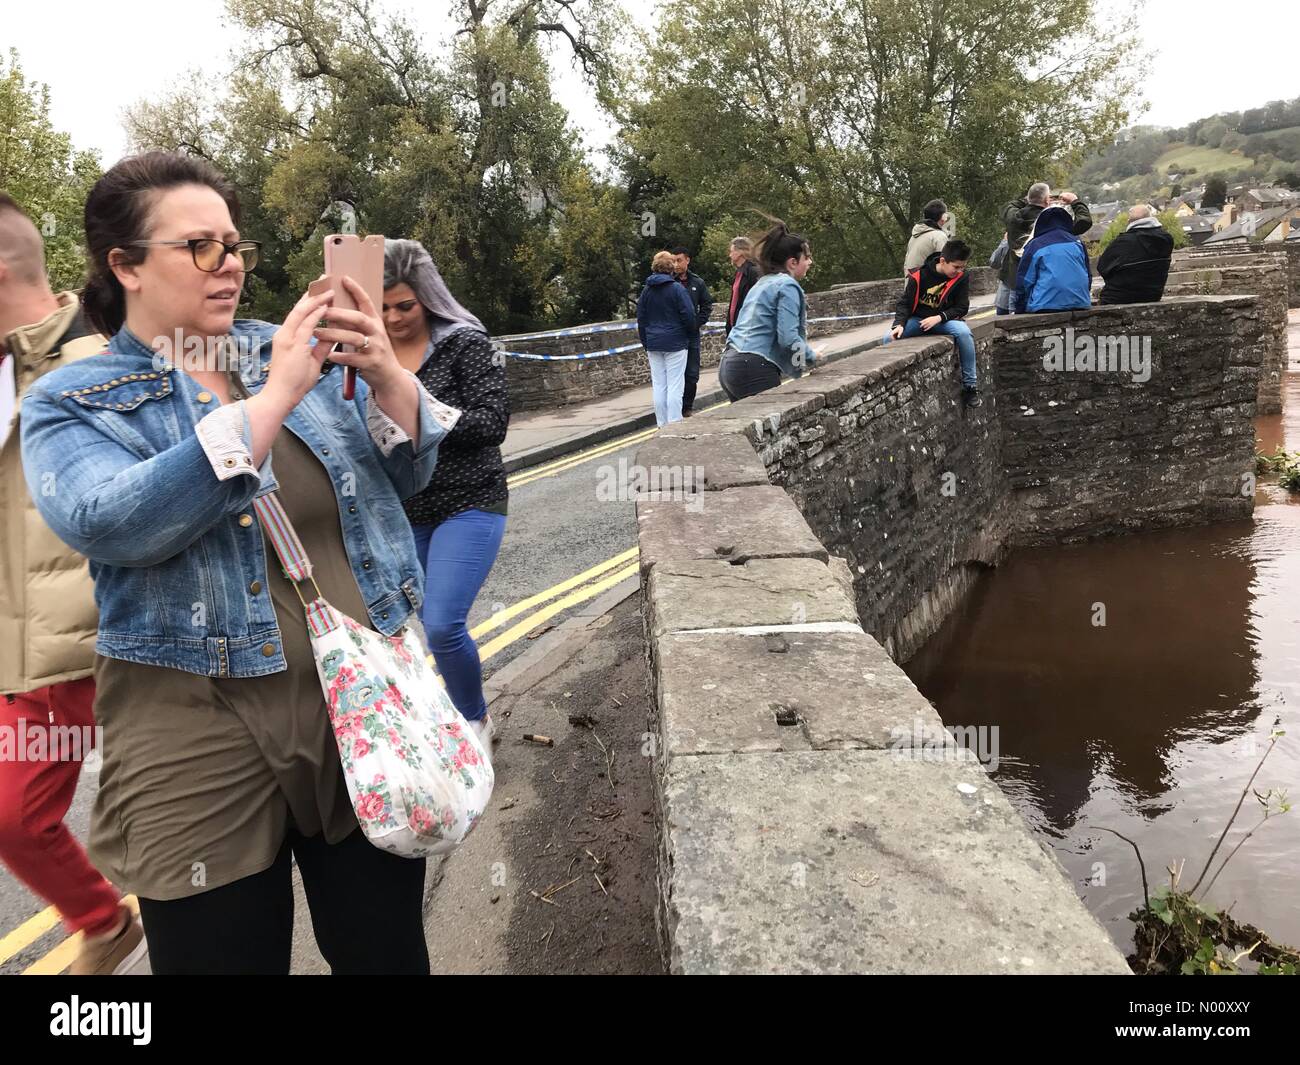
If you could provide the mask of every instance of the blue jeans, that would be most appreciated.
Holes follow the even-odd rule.
[[[963,387],[972,388],[976,387],[976,353],[975,344],[969,326],[962,320],[943,322],[933,327],[928,332],[921,329],[921,318],[913,316],[907,321],[901,338],[909,338],[921,335],[948,335],[954,340],[960,357],[962,382]],[[887,332],[885,338],[886,344],[892,338]]]
[[[685,371],[688,353],[687,348],[674,351],[658,351],[650,350],[646,352],[650,364],[654,407],[657,427],[682,419],[682,403]]]
[[[467,629],[467,616],[496,558],[505,531],[506,515],[471,509],[457,513],[436,526],[412,524],[417,552],[425,571],[425,598],[421,613],[429,644],[452,702],[467,720],[477,720],[486,713],[479,652]]]

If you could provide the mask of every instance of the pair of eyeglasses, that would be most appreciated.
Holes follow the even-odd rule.
[[[399,302],[395,304],[383,304],[381,312],[386,313],[390,310],[395,309],[404,314],[410,312],[418,303],[418,299],[412,299]]]
[[[230,244],[211,238],[194,238],[186,240],[162,241],[135,241],[126,246],[133,247],[189,247],[195,267],[204,272],[217,272],[225,261],[227,255],[233,254],[239,257],[243,271],[252,271],[259,263],[261,242],[252,240],[243,240]]]

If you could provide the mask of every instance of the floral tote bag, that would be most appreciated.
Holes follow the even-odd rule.
[[[277,496],[272,492],[253,501],[263,528],[306,611],[310,642],[355,814],[367,840],[381,849],[405,857],[419,858],[450,852],[468,836],[486,810],[494,785],[494,774],[478,736],[456,709],[430,664],[419,620],[414,614],[395,636],[384,636],[333,608],[319,592],[308,557]],[[316,596],[308,602],[299,583],[309,580]]]

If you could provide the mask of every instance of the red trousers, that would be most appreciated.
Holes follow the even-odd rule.
[[[0,699],[0,858],[20,881],[58,910],[69,932],[85,931],[89,936],[111,931],[119,920],[119,893],[91,864],[85,851],[62,822],[74,796],[82,761],[93,740],[94,679],[87,677]],[[68,744],[69,727],[78,730],[78,743]]]

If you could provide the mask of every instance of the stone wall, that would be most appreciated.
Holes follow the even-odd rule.
[[[1002,461],[1012,510],[1009,544],[1050,544],[1127,531],[1250,517],[1253,505],[1253,480],[1246,491],[1242,477],[1253,473],[1257,380],[1261,367],[1265,318],[1258,300],[1246,296],[1203,299],[1180,297],[1157,304],[1096,307],[1089,310],[994,319],[995,386],[1003,440]],[[1137,372],[1061,372],[1043,367],[1045,345],[1064,347],[1072,337],[1077,350],[1088,339],[1122,366],[1125,350]],[[1149,351],[1149,363],[1140,366],[1141,349]]]
[[[509,358],[506,367],[513,411],[546,409],[582,402],[618,391],[650,384],[649,366],[643,351],[639,350],[587,360],[540,361]],[[891,314],[902,290],[902,278],[841,285],[807,296],[808,319],[839,316]],[[616,330],[568,336],[552,334],[522,341],[510,335],[496,338],[503,350],[523,353],[569,355],[596,351],[638,343],[634,319],[596,324],[621,327]],[[860,327],[864,320],[849,318],[840,321],[810,322],[807,336],[814,340]],[[701,338],[701,367],[717,366],[724,342],[719,328]],[[987,294],[996,290],[996,276],[987,266],[970,269],[972,298]],[[720,327],[726,310],[726,293],[715,305],[715,317],[711,325]]]
[[[847,561],[855,576],[857,613],[863,625],[895,657],[904,658],[928,636],[965,579],[965,566],[994,562],[1005,533],[1002,509],[1001,442],[991,406],[963,412],[950,341],[937,339],[887,345],[833,364],[784,388],[778,426],[772,428],[773,396],[756,396],[731,406],[733,415],[759,418],[764,431],[757,448],[772,483],[786,489],[828,550]],[[980,379],[989,381],[990,329],[977,328]]]
[[[674,972],[1124,972],[1124,960],[1083,906],[1049,850],[1039,845],[968,749],[947,736],[936,713],[892,660],[908,656],[957,602],[979,567],[996,562],[1004,547],[1167,524],[1249,514],[1254,495],[1232,493],[1253,466],[1251,427],[1262,330],[1253,298],[1205,298],[984,322],[977,327],[984,407],[963,409],[952,343],[923,337],[865,351],[866,329],[831,339],[825,363],[803,380],[663,429],[637,456],[655,481],[667,470],[702,469],[693,491],[637,501],[644,611],[653,690],[661,939]],[[1043,357],[1060,336],[1150,335],[1151,379],[1045,368]]]
[[[1165,297],[1246,293],[1257,295],[1264,326],[1262,363],[1258,379],[1257,414],[1276,414],[1282,410],[1283,378],[1287,364],[1288,280],[1286,273],[1277,266],[1286,259],[1255,255],[1229,258],[1182,259],[1175,263],[1165,290]]]
[[[1222,260],[1221,265],[1268,265],[1274,268],[1282,267],[1287,276],[1288,308],[1300,308],[1300,241],[1280,242],[1237,243],[1230,245],[1212,245],[1183,249],[1176,253],[1174,269],[1180,269],[1180,263],[1188,262],[1196,264],[1197,268],[1204,268],[1208,265],[1206,260]],[[1285,263],[1275,263],[1267,259],[1261,260],[1261,256],[1274,256],[1285,257]]]

